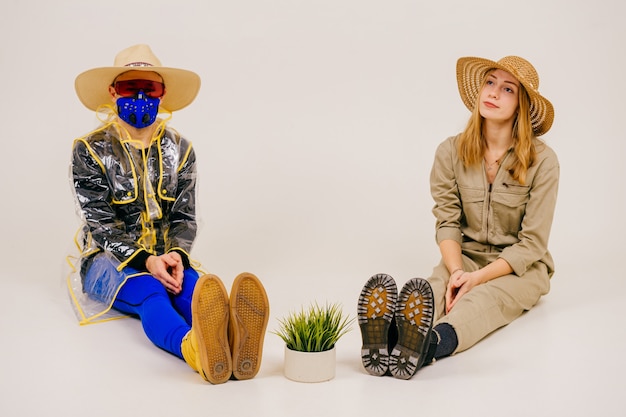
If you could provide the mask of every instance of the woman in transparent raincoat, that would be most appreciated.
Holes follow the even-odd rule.
[[[206,274],[201,277],[189,258],[196,234],[196,157],[191,143],[165,124],[168,119],[158,118],[158,114],[182,109],[193,101],[200,87],[200,77],[192,71],[163,67],[147,45],[135,45],[117,54],[113,67],[102,67],[85,71],[76,78],[75,87],[81,103],[103,116],[101,127],[74,141],[72,153],[71,178],[83,227],[76,240],[81,253],[68,282],[75,309],[82,324],[109,319],[123,314],[140,317],[147,337],[157,346],[183,359],[211,383],[225,382],[232,376],[232,356],[241,356],[241,351],[231,352],[227,332],[231,313],[227,294],[221,281],[214,275]],[[256,340],[251,342],[252,366],[233,371],[238,379],[252,378],[258,370],[263,329],[267,322],[266,314],[248,325],[257,328]],[[245,287],[248,295],[259,301],[268,313],[267,297],[258,279],[251,274],[242,274],[234,281],[233,292],[241,295],[239,289]]]

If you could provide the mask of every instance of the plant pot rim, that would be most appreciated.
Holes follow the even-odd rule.
[[[285,345],[285,348],[289,350],[289,351],[303,353],[322,353],[331,351],[335,349],[336,345],[333,345],[333,347],[329,349],[321,351],[303,351],[295,349],[290,348],[289,346]]]

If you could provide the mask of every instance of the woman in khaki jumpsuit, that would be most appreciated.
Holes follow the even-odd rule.
[[[467,349],[495,330],[511,322],[536,304],[541,296],[548,293],[554,265],[547,247],[556,203],[559,178],[559,162],[553,150],[538,138],[550,129],[554,116],[553,105],[538,93],[539,79],[533,66],[522,58],[510,56],[497,61],[471,57],[458,59],[457,78],[461,98],[472,114],[464,132],[443,141],[437,148],[430,179],[436,222],[436,240],[443,258],[428,280],[416,278],[408,281],[398,296],[392,277],[382,274],[372,277],[364,287],[359,300],[359,317],[363,338],[362,358],[365,369],[375,375],[390,374],[408,380],[423,364]],[[362,308],[373,305],[374,299],[382,301],[383,309],[394,313],[386,316]],[[382,340],[375,340],[375,330],[385,328],[387,350],[376,349]],[[380,360],[387,353],[388,359]]]

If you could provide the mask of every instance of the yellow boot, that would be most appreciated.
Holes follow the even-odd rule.
[[[194,290],[192,301],[192,328],[184,338],[181,345],[183,356],[188,365],[196,371],[206,380],[214,384],[226,382],[232,376],[232,362],[228,340],[229,305],[228,296],[224,286],[219,278],[214,275],[206,274],[199,279]]]
[[[251,273],[242,273],[234,280],[230,296],[230,313],[229,336],[233,367],[233,376],[238,380],[251,379],[258,373],[261,363],[265,332],[268,323],[270,308],[268,298],[264,288],[259,279]]]
[[[197,372],[200,372],[201,368],[201,364],[197,353],[198,349],[197,340],[194,334],[192,328],[185,336],[182,341],[181,345],[181,349],[185,362],[193,369]]]

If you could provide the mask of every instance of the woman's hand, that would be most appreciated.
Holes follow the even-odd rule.
[[[460,269],[453,271],[450,277],[447,288],[445,297],[446,305],[446,315],[452,309],[458,300],[476,286],[494,279],[513,273],[513,270],[507,261],[502,258],[498,258],[493,262],[478,270],[471,272],[466,272]]]
[[[159,256],[151,255],[146,261],[146,268],[154,278],[161,282],[168,291],[174,294],[178,294],[182,289],[184,266],[180,254],[176,252],[171,252]]]
[[[466,272],[459,269],[452,274],[448,283],[445,296],[446,306],[446,313],[447,315],[460,298],[467,293],[474,287],[479,284],[476,274],[472,272]]]

